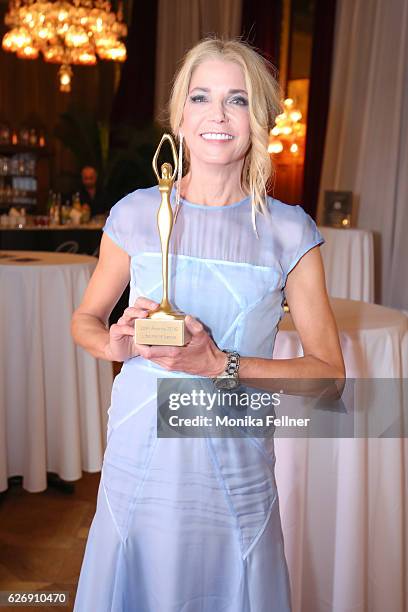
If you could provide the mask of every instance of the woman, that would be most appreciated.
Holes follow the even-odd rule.
[[[160,200],[157,186],[131,193],[113,207],[104,229],[98,264],[81,305],[73,315],[73,339],[96,357],[125,362],[113,386],[106,448],[95,516],[91,526],[76,597],[74,612],[287,612],[290,608],[289,582],[284,552],[275,479],[273,440],[248,438],[157,438],[156,378],[171,376],[223,377],[227,370],[233,380],[288,378],[344,378],[344,367],[336,326],[327,296],[319,248],[323,240],[312,219],[298,206],[289,206],[266,196],[265,185],[272,172],[267,151],[268,132],[279,109],[279,89],[265,62],[254,50],[239,41],[204,40],[189,51],[175,80],[170,103],[170,123],[175,136],[184,143],[186,175],[177,183],[181,198],[170,246],[172,302],[185,313],[191,340],[184,348],[134,345],[134,321],[157,307],[161,297],[161,250],[155,219]],[[304,358],[272,360],[277,325],[283,313],[283,289],[304,349]],[[119,321],[108,330],[106,324],[111,311],[130,279],[130,304]]]

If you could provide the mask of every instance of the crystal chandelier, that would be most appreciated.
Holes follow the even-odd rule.
[[[70,65],[94,65],[97,61],[97,55],[101,59],[122,62],[126,61],[126,46],[119,40],[127,35],[127,28],[123,20],[123,8],[120,2],[117,13],[112,12],[110,0],[75,0],[71,2],[56,0],[10,0],[8,11],[5,17],[5,24],[11,28],[3,37],[2,48],[7,51],[14,52],[22,59],[37,59],[40,51],[45,61],[60,64],[59,75],[60,91],[70,92],[71,86],[72,70]]]
[[[301,123],[302,115],[300,111],[295,108],[294,100],[291,98],[284,99],[284,112],[276,116],[275,121],[275,126],[270,130],[268,150],[269,153],[278,154],[282,152],[287,148],[290,153],[295,156],[299,154],[300,149],[304,142],[306,127],[304,123]]]

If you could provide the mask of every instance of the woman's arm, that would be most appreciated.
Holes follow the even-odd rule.
[[[75,342],[81,346],[95,357],[113,361],[112,357],[108,351],[110,340],[108,325],[108,319],[113,309],[126,287],[130,278],[129,255],[103,232],[98,262],[87,287],[82,302],[73,314],[71,324],[71,331]]]
[[[119,320],[108,329],[108,319],[114,307],[130,280],[130,268],[129,255],[104,233],[102,237],[98,263],[88,285],[81,305],[77,308],[72,317],[71,328],[73,340],[95,357],[111,361],[123,361],[139,355],[138,348],[134,341],[134,322],[136,318],[145,318],[149,311],[157,308],[158,303],[143,297],[139,297],[133,307],[127,307]]]
[[[294,324],[299,334],[305,356],[291,359],[279,359],[241,358],[240,369],[240,378],[245,384],[245,379],[260,378],[345,378],[345,368],[336,324],[326,290],[323,264],[319,248],[314,247],[303,256],[289,274],[287,278],[285,293]]]

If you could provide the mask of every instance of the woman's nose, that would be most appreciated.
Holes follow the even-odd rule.
[[[211,110],[212,115],[212,119],[217,122],[223,122],[227,120],[226,114],[225,107],[222,101],[217,103],[214,103],[213,107]]]

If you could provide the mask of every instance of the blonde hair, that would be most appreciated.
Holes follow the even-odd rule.
[[[281,89],[274,75],[275,71],[274,67],[248,44],[238,39],[226,40],[215,38],[205,38],[187,52],[175,77],[169,102],[170,125],[175,137],[178,138],[192,73],[197,66],[207,59],[217,59],[234,62],[242,68],[248,93],[251,144],[244,162],[241,178],[241,188],[251,196],[252,204],[252,217],[255,229],[255,212],[267,213],[267,189],[272,180],[274,169],[267,149],[268,143],[269,129],[273,127],[276,115],[282,111],[281,97]],[[188,164],[188,150],[186,156]]]

